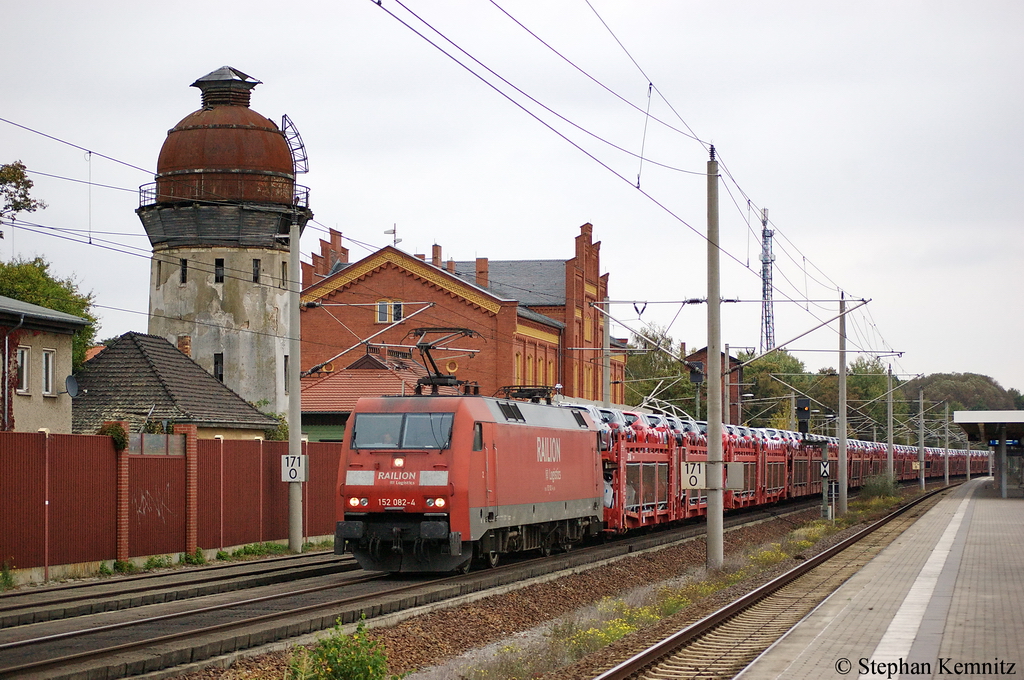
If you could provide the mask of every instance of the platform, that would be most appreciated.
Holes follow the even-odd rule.
[[[852,677],[883,678],[1024,677],[1024,499],[1020,489],[1011,488],[1008,498],[1003,499],[990,476],[968,481],[935,506],[738,676],[744,680],[781,679],[790,680]]]

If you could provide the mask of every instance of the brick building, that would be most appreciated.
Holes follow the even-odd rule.
[[[330,241],[321,241],[321,253],[313,255],[311,264],[303,264],[302,369],[329,372],[346,368],[364,354],[367,340],[378,346],[414,344],[411,329],[431,327],[462,328],[474,331],[476,336],[455,338],[433,354],[441,370],[480,385],[480,394],[493,394],[506,385],[562,385],[561,392],[566,397],[602,400],[601,352],[604,322],[601,313],[591,305],[607,297],[608,274],[600,275],[600,243],[592,242],[592,224],[583,224],[575,241],[575,256],[567,260],[532,260],[510,261],[481,258],[469,262],[443,261],[441,245],[434,245],[431,255],[410,255],[390,246],[352,263],[338,233],[332,230]],[[615,354],[611,363],[612,402],[623,402],[624,356]]]

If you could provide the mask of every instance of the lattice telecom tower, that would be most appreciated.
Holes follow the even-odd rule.
[[[762,252],[761,256],[762,268],[762,312],[761,329],[760,352],[764,352],[775,347],[773,306],[772,293],[772,267],[775,257],[772,251],[772,244],[773,230],[767,228],[768,220],[768,211],[765,207],[762,211]]]

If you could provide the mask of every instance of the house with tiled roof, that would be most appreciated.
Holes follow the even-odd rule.
[[[199,438],[252,439],[277,426],[278,422],[247,402],[167,340],[158,336],[130,332],[121,336],[84,365],[76,375],[80,393],[74,402],[72,420],[74,433],[94,433],[106,421],[127,421],[131,432],[140,432],[148,424],[195,424]]]
[[[3,384],[2,431],[34,432],[45,429],[55,434],[71,433],[72,401],[65,388],[65,380],[72,372],[72,335],[89,323],[88,319],[0,295],[0,333],[4,338]]]
[[[302,367],[304,372],[342,370],[371,343],[410,350],[415,343],[416,328],[461,328],[473,331],[473,336],[461,337],[432,352],[441,371],[460,380],[477,384],[481,394],[496,394],[505,386],[541,386],[560,391],[564,397],[602,401],[601,363],[604,320],[595,305],[607,298],[608,274],[600,274],[599,244],[592,241],[592,225],[584,223],[575,239],[575,256],[569,259],[443,261],[440,245],[433,246],[431,255],[410,255],[390,245],[355,262],[348,262],[348,251],[341,247],[341,235],[332,229],[330,242],[321,240],[321,252],[303,265],[302,318]],[[613,354],[610,401],[623,402],[624,355]]]
[[[409,352],[368,345],[365,354],[343,369],[330,372],[321,371],[303,378],[302,395],[302,416],[303,432],[312,441],[341,441],[348,418],[359,398],[392,395],[404,396],[416,393],[419,379],[428,375],[427,369],[412,358]],[[458,394],[458,388],[441,386],[438,394]]]

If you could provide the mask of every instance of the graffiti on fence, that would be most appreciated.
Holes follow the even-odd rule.
[[[168,517],[174,514],[167,501],[171,494],[171,484],[167,483],[162,490],[142,489],[137,491],[133,501],[134,512],[140,519],[148,515],[154,515],[166,523]]]

